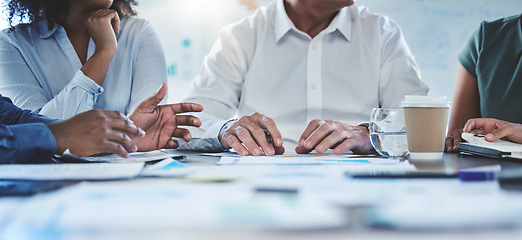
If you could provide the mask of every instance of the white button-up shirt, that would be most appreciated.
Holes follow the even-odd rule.
[[[258,112],[275,119],[285,141],[296,143],[309,122],[314,119],[336,120],[352,125],[368,122],[372,108],[383,107],[398,107],[406,94],[426,95],[428,88],[421,80],[419,70],[398,26],[388,18],[371,13],[366,8],[353,5],[342,9],[326,29],[313,38],[296,28],[286,13],[283,0],[276,0],[265,8],[260,8],[252,15],[223,29],[211,51],[205,59],[199,76],[193,81],[191,91],[186,100],[202,104],[205,108],[204,112],[198,116],[203,120],[202,133],[193,132],[196,137],[215,138],[223,124],[229,119]]]

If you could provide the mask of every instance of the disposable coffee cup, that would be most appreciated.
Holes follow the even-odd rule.
[[[421,96],[407,95],[402,103],[404,111],[407,140],[411,159],[430,160],[442,159],[445,143],[445,139],[448,122],[448,117],[450,105],[445,96]]]

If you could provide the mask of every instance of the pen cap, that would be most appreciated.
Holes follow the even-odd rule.
[[[450,104],[445,96],[432,96],[410,95],[406,95],[402,104],[403,107],[450,107]]]

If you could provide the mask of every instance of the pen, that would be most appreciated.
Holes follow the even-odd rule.
[[[297,188],[279,187],[256,187],[254,190],[259,193],[279,193],[292,194],[296,194],[299,192]]]
[[[366,179],[370,178],[371,179],[375,179],[380,178],[378,179],[395,178],[456,178],[459,176],[458,175],[454,173],[432,172],[415,172],[393,173],[388,173],[366,174],[352,174],[348,172],[344,172],[347,177],[356,178],[362,179],[362,178]]]
[[[268,143],[271,144],[273,144],[273,139],[269,132],[267,131],[269,130],[264,129],[263,130],[265,133],[266,138]]]

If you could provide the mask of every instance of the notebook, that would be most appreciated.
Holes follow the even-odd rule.
[[[473,134],[464,132],[462,134],[462,138],[469,142],[465,143],[460,143],[459,150],[463,153],[480,155],[489,157],[500,158],[507,158],[519,160],[522,160],[522,144],[512,142],[503,140],[498,140],[493,142],[489,142],[485,140],[484,135]]]

